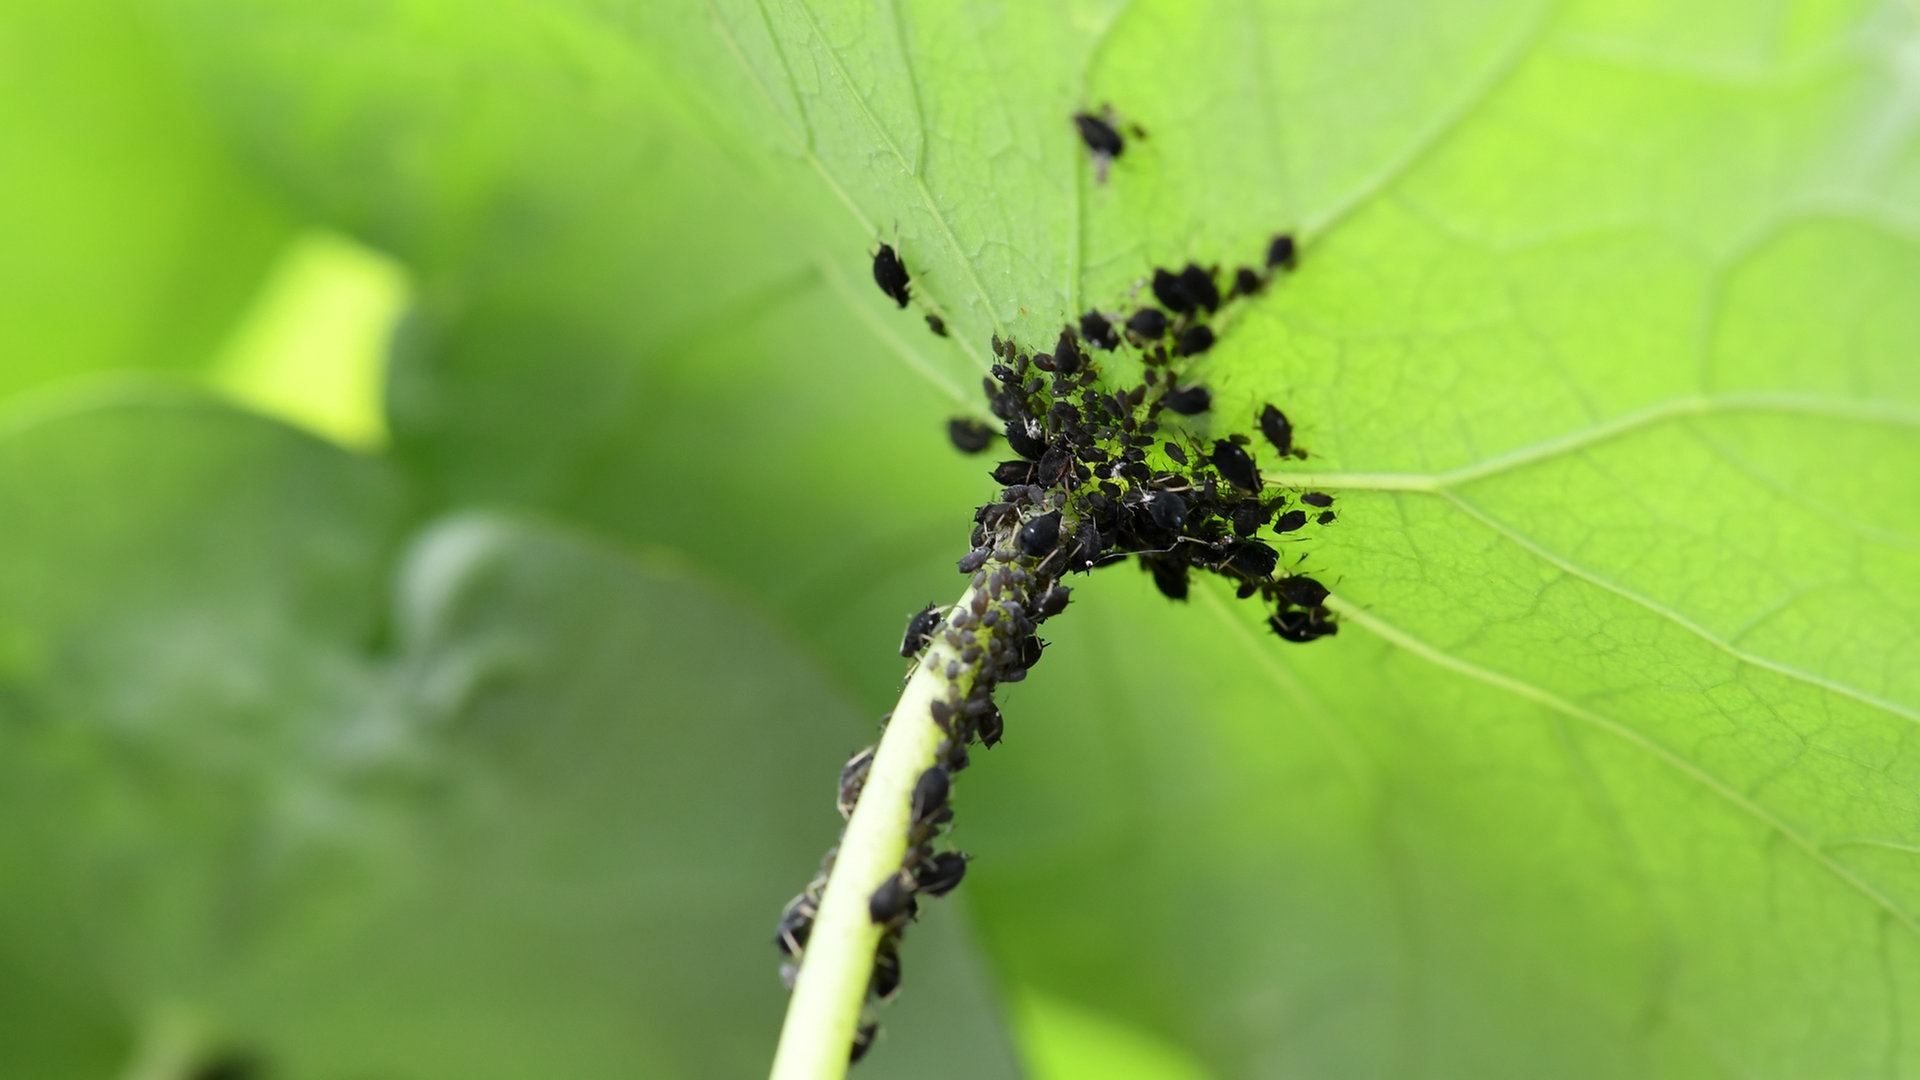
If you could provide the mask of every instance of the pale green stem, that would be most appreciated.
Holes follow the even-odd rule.
[[[851,1043],[858,1025],[882,928],[871,921],[867,902],[876,888],[901,869],[907,848],[911,794],[920,775],[935,762],[944,734],[931,718],[930,703],[947,698],[954,683],[947,679],[945,668],[960,655],[937,633],[908,681],[879,744],[859,798],[845,830],[804,951],[771,1072],[771,1080],[837,1080],[847,1074]],[[958,680],[963,694],[975,673],[963,668]],[[971,604],[976,590],[969,588],[959,605]]]

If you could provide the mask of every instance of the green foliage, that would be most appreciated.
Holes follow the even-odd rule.
[[[1033,341],[1086,305],[1117,306],[1155,262],[1254,260],[1277,228],[1302,232],[1302,270],[1234,321],[1204,364],[1223,431],[1280,402],[1313,457],[1282,465],[1337,494],[1340,520],[1305,550],[1345,612],[1340,637],[1293,649],[1211,588],[1174,607],[1124,567],[1091,579],[1032,679],[1006,694],[1009,735],[956,789],[969,882],[908,941],[906,989],[864,1074],[983,1076],[1021,1056],[1047,1075],[1113,1074],[1082,1045],[1121,1025],[1138,1070],[1230,1076],[1844,1076],[1914,1072],[1920,905],[1911,731],[1919,716],[1920,147],[1911,116],[1920,33],[1911,5],[1575,2],[970,5],[306,2],[168,0],[94,50],[78,13],[22,68],[49,90],[0,104],[42,170],[0,170],[4,228],[0,393],[104,368],[204,367],[291,221],[342,230],[405,264],[417,299],[391,360],[383,454],[361,457],[177,389],[0,398],[0,796],[10,822],[0,855],[0,1073],[88,1077],[124,1067],[182,1014],[207,1045],[256,1045],[291,1075],[739,1075],[763,1067],[778,1020],[770,922],[832,837],[831,777],[899,685],[889,647],[908,611],[959,592],[950,567],[988,483],[943,443],[941,420],[968,409],[995,329]],[[939,341],[865,281],[867,245],[892,239],[954,337]],[[1105,101],[1147,130],[1096,186],[1066,116]],[[46,98],[80,85],[97,123],[67,124]]]

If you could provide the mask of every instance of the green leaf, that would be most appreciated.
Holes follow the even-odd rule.
[[[433,526],[397,555],[402,500],[392,472],[271,424],[211,406],[150,403],[88,409],[25,427],[0,442],[0,513],[13,524],[0,550],[1,699],[8,703],[0,794],[16,827],[0,843],[1,1064],[9,1075],[96,1075],[160,1053],[151,1042],[186,1030],[184,1057],[237,1045],[289,1076],[739,1075],[764,1065],[783,1001],[770,936],[780,903],[804,881],[838,824],[825,796],[843,753],[872,730],[777,632],[670,560],[635,558],[554,529],[469,517]],[[912,1075],[1010,1075],[1011,1069],[950,915],[924,924],[912,963],[924,991],[898,1011],[895,1036],[950,1062]],[[706,676],[720,656],[738,668],[726,681]]]
[[[0,154],[0,318],[0,397],[77,373],[124,368],[183,370],[203,366],[290,230],[285,211],[238,162],[191,98],[160,43],[145,31],[146,19],[129,4],[84,0],[54,5],[10,5],[0,29],[0,128],[7,132]]]

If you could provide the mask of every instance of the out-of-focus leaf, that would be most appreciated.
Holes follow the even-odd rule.
[[[0,22],[0,228],[0,396],[77,373],[119,368],[192,369],[206,362],[290,229],[284,210],[241,165],[198,109],[132,3],[80,0],[56,4],[9,4]]]
[[[139,1040],[188,1030],[208,1048],[241,1047],[286,1076],[735,1076],[764,1065],[782,1005],[770,924],[834,835],[831,782],[841,756],[873,731],[778,634],[668,560],[635,558],[549,529],[473,517],[431,528],[399,559],[403,499],[390,471],[266,422],[212,406],[143,403],[23,422],[0,445],[0,609],[6,833],[0,901],[0,1073],[88,1076],[154,1051]],[[939,908],[917,929],[911,998],[890,1014],[901,1051],[876,1050],[879,1075],[1003,1075],[1010,1072],[979,972]]]

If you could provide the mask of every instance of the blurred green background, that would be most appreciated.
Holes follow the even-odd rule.
[[[960,589],[952,564],[991,482],[944,441],[946,417],[975,413],[990,333],[1037,342],[1087,305],[1117,308],[1156,263],[1253,261],[1276,229],[1303,236],[1302,272],[1239,316],[1204,363],[1221,434],[1282,401],[1313,456],[1282,464],[1339,493],[1341,520],[1299,550],[1347,614],[1339,637],[1290,648],[1217,589],[1172,606],[1125,566],[1084,582],[1034,678],[1003,693],[1009,736],[958,785],[956,842],[977,861],[907,938],[904,989],[864,1077],[1815,1077],[1920,1075],[1920,760],[1920,13],[1908,0],[1667,3],[1650,0],[1084,0],[1044,5],[833,0],[0,0],[0,1077],[188,1080],[243,1061],[264,1077],[735,1077],[766,1069],[784,1003],[771,927],[835,836],[834,777],[898,693],[905,616]],[[1107,101],[1145,129],[1099,185],[1066,117]],[[918,305],[900,313],[866,277],[877,240],[900,246]]]

